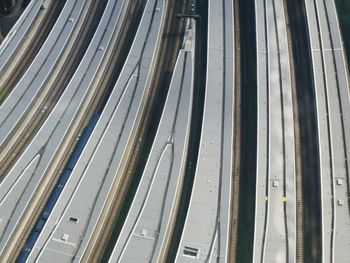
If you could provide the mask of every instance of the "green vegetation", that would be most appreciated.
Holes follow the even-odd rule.
[[[335,0],[339,18],[339,23],[341,28],[344,44],[346,49],[348,65],[350,65],[350,1],[348,0]]]
[[[342,26],[346,27],[349,31],[350,27],[350,1],[348,0],[335,0],[336,5],[338,10],[339,19],[341,20]]]

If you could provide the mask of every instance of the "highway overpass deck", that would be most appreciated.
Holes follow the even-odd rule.
[[[9,61],[14,55],[18,50],[18,48],[22,43],[26,35],[29,32],[33,22],[37,16],[40,11],[42,4],[42,0],[32,0],[27,6],[20,17],[10,31],[4,40],[0,48],[0,72],[2,72]]]
[[[192,89],[192,61],[191,52],[182,50],[179,54],[162,117],[160,123],[150,155],[135,197],[127,218],[113,252],[110,261],[115,263],[119,260],[123,262],[145,262],[156,261],[159,255],[155,254],[155,247],[165,238],[161,233],[167,225],[173,206],[175,193],[179,186],[179,181],[183,175],[184,165],[186,158],[191,111]],[[169,199],[170,207],[165,205],[167,199]],[[136,255],[135,248],[138,252]]]
[[[263,261],[272,262],[295,261],[296,254],[295,249],[296,216],[295,199],[295,164],[293,111],[289,54],[283,1],[275,0],[256,1],[257,50],[258,54],[258,152],[257,160],[256,211],[254,254],[254,260],[258,262]]]
[[[162,1],[156,2],[149,0],[147,6],[131,50],[117,83],[95,129],[89,142],[78,163],[62,195],[66,197],[59,200],[48,223],[55,228],[50,230],[50,240],[43,239],[43,248],[38,257],[39,261],[51,256],[59,251],[54,252],[49,248],[56,245],[62,234],[67,233],[69,237],[65,245],[61,248],[62,252],[69,251],[69,259],[75,256],[76,260],[80,258],[89,242],[113,182],[121,178],[115,177],[123,154],[128,144],[128,140],[143,92],[149,70],[151,57],[154,51],[162,13]],[[78,218],[77,224],[72,225],[68,217],[74,217]],[[75,248],[71,251],[70,242],[75,242]],[[153,10],[156,10],[156,5],[160,10],[153,14]],[[79,238],[84,234],[84,240]],[[90,157],[85,157],[89,153]],[[58,220],[57,226],[54,224]]]
[[[29,256],[28,262],[94,261],[100,259],[109,233],[121,230],[116,242],[110,238],[109,243],[114,250],[109,262],[162,262],[176,256],[175,262],[238,262],[245,250],[253,250],[253,262],[299,262],[322,250],[322,261],[345,262],[350,258],[350,158],[350,113],[349,74],[334,0],[300,0],[303,6],[283,0],[255,0],[255,32],[249,32],[246,20],[238,17],[246,12],[245,7],[235,11],[245,0],[197,1],[157,0],[66,0],[56,11],[46,39],[37,54],[22,77],[16,78],[11,73],[16,64],[11,62],[24,54],[45,12],[40,10],[43,0],[32,0],[0,49],[0,87],[7,86],[2,77],[18,79],[0,104],[0,260],[6,261],[23,248],[19,243],[25,241],[36,213],[41,214],[40,205],[46,205],[45,196],[50,194],[75,147],[92,115],[97,116],[98,121]],[[193,31],[187,28],[184,44],[178,55],[181,43],[185,23],[188,9],[200,26],[208,24],[207,37],[195,48]],[[249,53],[239,53],[246,37],[256,33],[256,50],[257,64]],[[306,25],[301,30],[298,23],[288,23],[286,2],[289,14],[300,14]],[[202,115],[202,102],[195,96],[204,80],[206,70],[204,110]],[[257,99],[257,149],[249,130],[255,128],[255,99]],[[205,9],[209,7],[208,17],[196,16],[196,3]],[[197,161],[190,201],[185,194],[192,185],[192,161]],[[256,69],[257,89],[249,78],[250,65]],[[131,204],[123,226],[122,209],[129,205],[129,198]],[[144,154],[151,146],[148,139],[153,141],[147,163],[142,162]],[[242,194],[256,176],[256,188]],[[303,69],[313,70],[310,79],[300,74]],[[240,239],[245,227],[254,224],[247,233],[248,238]],[[303,144],[314,135],[314,148]],[[310,67],[302,67],[298,74],[294,71],[301,61]],[[255,210],[252,223],[243,221]],[[158,108],[164,101],[169,86],[163,113]],[[139,183],[136,194],[127,192]],[[312,159],[312,164],[308,166],[304,153]],[[245,198],[255,190],[255,208],[253,197]],[[145,166],[142,176],[134,175]],[[249,147],[249,151],[240,152],[241,147]],[[23,143],[19,151],[12,150]],[[310,187],[314,193],[305,194]],[[234,21],[242,23],[238,29]],[[199,60],[197,54],[206,53]],[[179,235],[172,232],[181,228]],[[203,118],[202,127],[196,128]],[[311,168],[315,172],[308,177]]]
[[[97,31],[94,39],[91,43],[89,48],[81,64],[71,82],[45,123],[6,178],[1,185],[1,201],[0,206],[7,212],[2,214],[2,231],[9,222],[7,228],[9,232],[19,222],[20,216],[25,209],[39,185],[44,176],[49,168],[50,164],[65,138],[70,131],[69,128],[72,122],[78,115],[81,104],[87,99],[89,88],[91,83],[98,72],[98,67],[105,54],[105,50],[100,48],[108,46],[115,28],[118,21],[118,17],[121,6],[120,2],[115,7],[108,10]],[[3,241],[7,235],[2,236]]]
[[[334,4],[329,3],[329,1],[306,1],[306,6],[310,38],[310,45],[312,49],[312,61],[314,68],[314,79],[317,103],[318,119],[319,144],[321,172],[322,222],[322,259],[325,261],[345,262],[349,256],[349,244],[347,241],[350,232],[349,203],[349,165],[348,167],[349,134],[346,132],[349,127],[349,121],[346,116],[349,114],[349,95],[348,76],[346,71],[344,54],[339,29],[337,27],[337,19]]]
[[[233,96],[234,92],[233,79],[233,20],[233,10],[231,1],[220,1],[220,3],[208,2],[208,57],[206,85],[203,120],[198,159],[192,193],[184,228],[176,257],[176,262],[193,262],[202,261],[215,262],[219,259],[223,262],[227,260],[228,252],[230,217],[230,202],[233,153]]]
[[[0,107],[0,142],[1,146],[9,135],[14,132],[25,114],[29,111],[41,92],[45,89],[45,85],[61,55],[65,52],[69,40],[74,31],[76,36],[78,31],[75,27],[82,10],[85,5],[84,5],[82,0],[73,1],[68,1],[67,4],[62,11],[54,27],[34,60],[22,78],[18,83],[13,91]]]

